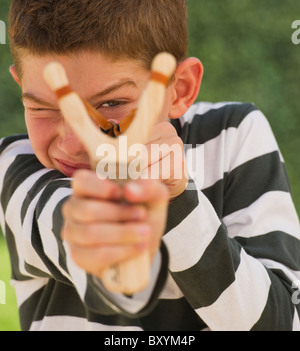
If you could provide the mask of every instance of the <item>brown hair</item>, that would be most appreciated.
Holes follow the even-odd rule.
[[[137,59],[143,62],[144,66],[148,69],[154,56],[159,52],[166,51],[174,55],[178,62],[186,58],[187,52],[187,7],[186,0],[53,0],[12,0],[9,17],[10,25],[9,32],[12,56],[19,74],[21,73],[20,60],[19,54],[21,49],[27,49],[31,54],[44,55],[52,53],[59,54],[68,54],[84,50],[100,52],[112,59]]]

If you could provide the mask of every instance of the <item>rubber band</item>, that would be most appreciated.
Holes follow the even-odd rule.
[[[125,132],[131,123],[135,116],[136,110],[131,111],[129,115],[117,125],[108,121],[92,106],[84,99],[80,97],[84,104],[90,117],[98,124],[99,124],[102,131],[112,136],[117,136]],[[169,77],[157,71],[153,71],[152,70],[150,80],[158,82],[166,86],[169,84]],[[69,85],[63,87],[56,90],[55,93],[58,100],[69,94],[74,92]]]
[[[114,137],[118,136],[124,132],[129,126],[131,122],[135,116],[135,110],[131,111],[131,113],[123,120],[118,124],[113,123],[108,121],[87,101],[79,96],[86,108],[89,115],[100,127],[102,131],[109,135]],[[55,91],[58,100],[69,94],[74,92],[69,85],[67,85]]]
[[[158,82],[163,84],[164,86],[168,86],[169,81],[169,77],[168,77],[165,75],[161,73],[156,71],[152,71],[151,74],[151,75],[150,79]]]
[[[55,93],[58,99],[60,99],[66,95],[67,95],[73,92],[73,90],[69,87],[71,86],[67,85],[61,88],[56,90]]]

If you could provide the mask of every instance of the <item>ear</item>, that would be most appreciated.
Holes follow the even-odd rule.
[[[178,66],[175,73],[175,81],[172,85],[173,89],[172,94],[172,105],[169,111],[169,118],[175,119],[181,117],[192,105],[195,101],[199,93],[200,88],[203,74],[203,66],[201,62],[196,58],[190,57],[185,60],[180,64]]]
[[[15,65],[11,65],[9,69],[9,71],[11,74],[14,80],[16,81],[19,86],[21,86],[21,84],[20,80],[16,71]]]

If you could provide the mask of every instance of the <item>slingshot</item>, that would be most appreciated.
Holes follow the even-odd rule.
[[[105,131],[105,126],[109,129],[111,127],[106,120],[99,121],[100,116],[75,92],[70,88],[68,79],[62,65],[56,62],[52,62],[45,67],[44,72],[44,77],[49,86],[56,94],[58,99],[58,103],[63,116],[87,150],[91,161],[91,167],[95,170],[98,164],[101,160],[101,156],[97,156],[97,148],[102,144],[109,144],[113,146],[117,152],[115,154],[117,158],[110,161],[116,163],[118,167],[126,167],[130,161],[130,157],[123,150],[119,153],[119,137],[114,138],[99,130],[91,118],[95,118]],[[172,55],[165,53],[161,53],[156,56],[152,63],[152,72],[150,80],[140,99],[138,108],[135,114],[133,113],[127,118],[125,132],[121,135],[127,137],[127,148],[134,144],[145,144],[148,140],[152,128],[160,114],[163,106],[167,84],[176,67],[176,61]],[[108,290],[128,294],[134,294],[144,289],[148,284],[150,277],[150,258],[147,251],[136,258],[111,267],[106,270],[102,277],[103,283]],[[119,182],[125,181],[121,179],[115,179]]]

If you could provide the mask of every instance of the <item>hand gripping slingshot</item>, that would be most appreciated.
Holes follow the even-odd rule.
[[[70,88],[68,78],[62,65],[56,62],[52,62],[47,65],[44,70],[44,79],[50,87],[57,95],[59,107],[63,116],[88,152],[92,168],[96,170],[97,165],[104,156],[97,155],[97,149],[99,145],[106,144],[112,145],[116,151],[110,162],[116,162],[117,167],[127,167],[131,159],[123,150],[119,150],[119,137],[111,137],[116,136],[123,132],[122,136],[127,137],[127,151],[132,144],[145,144],[148,140],[151,130],[161,113],[165,98],[166,89],[170,78],[174,72],[176,67],[176,62],[174,57],[167,53],[160,53],[154,59],[152,63],[150,80],[140,99],[137,111],[128,116],[120,123],[121,129],[118,125],[114,125],[107,121],[95,110],[75,92]],[[109,267],[102,275],[102,282],[107,289],[113,292],[117,292],[127,294],[133,294],[142,290],[148,285],[150,278],[150,257],[148,252],[144,252],[137,257],[133,259],[125,261],[120,264]],[[120,178],[115,180],[121,183],[125,180]],[[98,128],[100,124],[102,131]]]

